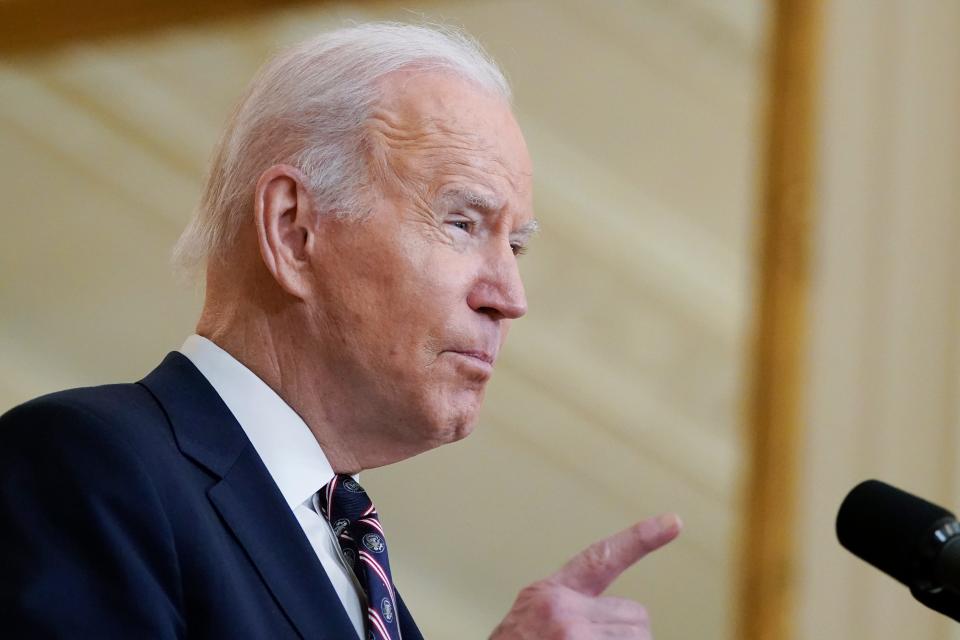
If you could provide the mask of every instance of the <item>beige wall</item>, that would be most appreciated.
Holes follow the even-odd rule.
[[[547,573],[580,546],[647,513],[676,508],[688,522],[680,542],[624,577],[614,591],[649,603],[659,640],[732,637],[738,535],[744,447],[740,408],[752,301],[753,245],[767,3],[753,0],[609,2],[502,0],[416,4],[428,16],[460,22],[482,39],[508,71],[536,165],[537,208],[545,230],[523,265],[533,312],[517,327],[492,386],[482,426],[468,441],[365,476],[388,526],[399,585],[431,637],[483,637],[523,583]],[[905,590],[838,548],[832,522],[844,492],[864,477],[878,477],[960,509],[960,125],[960,3],[950,0],[832,0],[825,5],[818,196],[814,209],[809,369],[799,497],[797,640],[960,640],[955,626],[914,604]],[[329,4],[91,44],[0,63],[0,192],[4,197],[0,251],[0,409],[54,388],[138,378],[191,330],[200,292],[174,282],[167,266],[167,253],[194,204],[207,155],[222,121],[254,69],[275,46],[352,18],[412,19],[397,4]]]
[[[618,581],[613,591],[649,603],[660,640],[731,637],[743,444],[739,412],[751,305],[752,244],[765,18],[763,2],[582,2],[569,0],[426,3],[427,16],[459,22],[483,41],[508,72],[536,166],[536,204],[544,231],[522,266],[533,310],[515,329],[491,387],[481,427],[465,442],[364,476],[387,526],[398,584],[430,638],[481,637],[504,615],[519,587],[552,571],[579,548],[648,514],[677,509],[688,523],[682,539]],[[177,285],[167,270],[167,252],[194,205],[206,157],[229,107],[269,49],[351,18],[416,19],[398,3],[326,4],[225,23],[172,29],[119,41],[88,44],[0,64],[0,190],[4,195],[4,233],[0,234],[0,403],[4,407],[56,387],[138,378],[189,333],[198,303],[195,291]]]
[[[914,603],[906,589],[846,553],[836,543],[831,524],[845,492],[861,480],[875,476],[956,509],[960,506],[960,414],[956,397],[960,380],[960,47],[960,3],[939,0],[864,2],[838,0],[827,3],[818,204],[812,289],[812,345],[799,537],[802,569],[797,637],[804,640],[927,640],[957,638],[956,625]]]

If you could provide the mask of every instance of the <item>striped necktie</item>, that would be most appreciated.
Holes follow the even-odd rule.
[[[389,566],[385,537],[374,506],[364,490],[357,482],[347,475],[337,475],[320,491],[319,502],[322,514],[330,523],[345,559],[352,568],[367,598],[367,640],[401,640],[397,616],[396,599]]]

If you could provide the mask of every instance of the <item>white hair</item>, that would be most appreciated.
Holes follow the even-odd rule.
[[[174,248],[174,263],[188,272],[198,271],[211,256],[226,254],[243,223],[252,216],[253,193],[260,174],[272,165],[286,163],[302,171],[314,201],[323,210],[345,216],[369,212],[365,191],[371,186],[367,168],[364,124],[379,100],[380,80],[389,73],[408,68],[448,71],[510,102],[510,87],[499,68],[470,35],[449,26],[424,26],[395,23],[367,23],[317,35],[282,52],[263,66],[232,114],[215,149],[205,186],[196,213]]]

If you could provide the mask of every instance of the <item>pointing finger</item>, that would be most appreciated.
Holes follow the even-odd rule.
[[[575,556],[562,568],[548,580],[567,587],[588,596],[596,596],[603,592],[622,572],[648,554],[667,544],[678,536],[683,525],[677,514],[665,514],[658,517],[642,521],[622,531],[595,543]]]

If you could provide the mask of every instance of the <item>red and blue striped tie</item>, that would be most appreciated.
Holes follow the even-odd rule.
[[[364,490],[352,477],[345,475],[336,475],[320,492],[320,510],[330,523],[345,558],[352,568],[367,597],[367,640],[401,640],[397,615],[396,599],[390,571],[385,537],[374,506]]]

